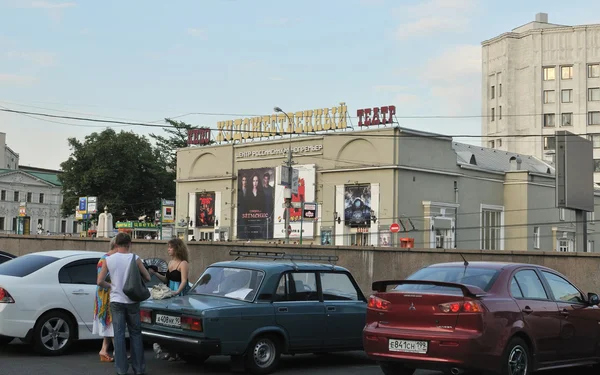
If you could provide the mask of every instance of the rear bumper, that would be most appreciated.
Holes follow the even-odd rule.
[[[0,335],[4,336],[20,338],[24,339],[33,328],[35,324],[35,320],[33,315],[19,310],[15,304],[0,304]]]
[[[199,338],[190,336],[179,335],[175,335],[144,328],[142,331],[142,335],[145,342],[152,343],[158,343],[164,350],[182,353],[187,353],[213,356],[214,355],[221,355],[221,344],[220,340]]]
[[[485,348],[481,345],[482,335],[478,333],[469,334],[452,332],[433,333],[375,328],[367,325],[363,332],[363,341],[365,351],[370,358],[379,362],[400,362],[411,368],[435,370],[442,371],[457,368],[465,370],[477,370],[496,371],[500,363],[500,357],[490,354],[491,348]],[[426,354],[397,352],[389,350],[389,339],[399,339],[423,341],[428,341],[428,349]]]

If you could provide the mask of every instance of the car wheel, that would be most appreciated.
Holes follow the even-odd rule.
[[[209,357],[208,355],[204,355],[184,354],[180,354],[179,357],[187,363],[196,365],[200,365],[204,363]]]
[[[392,362],[380,362],[379,364],[383,374],[388,375],[413,375],[417,369],[405,367],[402,363]]]
[[[528,345],[520,338],[513,338],[509,343],[503,356],[502,375],[527,375],[531,373],[530,362],[531,355],[530,354]]]
[[[0,346],[2,346],[10,344],[14,339],[13,337],[4,336],[0,336]]]
[[[45,314],[39,318],[34,328],[33,344],[36,351],[44,355],[54,355],[52,356],[62,355],[71,346],[75,332],[72,320],[67,314],[59,311],[53,311]]]
[[[263,335],[255,338],[249,345],[246,355],[246,365],[251,373],[259,375],[269,374],[273,372],[277,366],[281,355],[281,345],[279,340],[271,335]]]

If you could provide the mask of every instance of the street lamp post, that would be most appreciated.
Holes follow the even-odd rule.
[[[285,243],[289,245],[290,230],[289,232],[290,220],[290,212],[292,192],[291,193],[293,175],[292,164],[292,135],[294,131],[290,131],[290,139],[288,153],[287,158],[286,167],[288,171],[288,187],[284,191],[284,195],[286,203],[285,218]],[[293,122],[290,118],[287,113],[283,111],[280,107],[274,107],[274,111],[278,113],[283,113],[287,117],[289,124],[289,128],[293,130]]]

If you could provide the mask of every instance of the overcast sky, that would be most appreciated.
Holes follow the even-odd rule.
[[[564,24],[600,23],[600,16],[593,14],[597,1],[513,0],[498,1],[458,0],[302,0],[292,1],[258,0],[121,1],[0,0],[0,107],[5,108],[70,116],[86,116],[162,124],[165,117],[174,117],[195,125],[215,128],[218,120],[235,118],[234,114],[270,114],[274,105],[290,111],[329,107],[345,102],[352,117],[359,108],[395,105],[401,126],[447,134],[481,134],[479,118],[448,119],[444,118],[406,119],[402,116],[477,116],[481,114],[481,42],[533,20],[536,12],[548,12],[550,22]],[[20,155],[21,164],[56,169],[70,154],[67,137],[82,138],[106,125],[59,119],[44,119],[0,112],[0,132],[7,133],[7,144]],[[117,128],[146,134],[162,130],[130,126]],[[221,113],[230,115],[186,115],[195,112]],[[479,139],[457,139],[479,144]]]

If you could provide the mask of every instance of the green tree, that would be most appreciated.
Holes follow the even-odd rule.
[[[184,122],[171,120],[172,119],[165,119],[166,123],[172,127],[162,128],[168,135],[167,137],[151,133],[150,137],[154,139],[156,143],[156,147],[163,159],[167,164],[169,168],[173,173],[173,177],[175,178],[176,164],[177,166],[176,154],[176,150],[180,148],[184,148],[187,146],[188,130],[194,128],[193,126]]]
[[[117,133],[112,129],[107,129],[99,133],[95,132],[85,137],[85,141],[81,142],[74,137],[67,140],[72,151],[69,159],[61,164],[63,172],[60,176],[62,183],[63,199],[62,210],[65,215],[73,214],[81,196],[98,196],[98,211],[102,211],[105,205],[116,220],[136,219],[143,215],[154,216],[154,211],[160,208],[160,198],[175,198],[175,183],[172,174],[168,172],[166,162],[146,137],[123,131]]]

